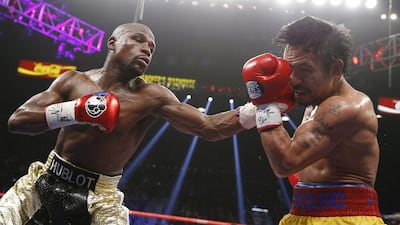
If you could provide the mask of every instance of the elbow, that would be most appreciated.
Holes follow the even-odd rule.
[[[7,128],[8,128],[8,132],[16,134],[21,134],[30,135],[32,136],[40,134],[42,132],[36,132],[29,128],[26,121],[21,118],[18,118],[14,115],[13,115],[8,119]]]
[[[273,169],[274,172],[277,177],[281,178],[285,178],[290,176],[296,172],[297,171],[295,167],[292,165],[290,165],[286,162],[281,162],[280,164],[275,166]]]
[[[220,137],[216,135],[209,135],[205,134],[201,136],[201,138],[209,142],[216,142],[221,140],[225,138]]]
[[[18,133],[18,131],[20,131],[22,126],[22,122],[15,118],[15,116],[11,116],[8,120],[7,127],[8,125],[8,131],[12,133]]]

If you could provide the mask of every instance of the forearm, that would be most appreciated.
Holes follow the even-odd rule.
[[[230,111],[223,112],[208,116],[210,123],[209,121],[210,127],[209,132],[205,132],[205,136],[204,138],[211,141],[216,141],[224,139],[232,136],[245,129],[239,121],[238,115],[237,114],[237,110],[232,110]],[[210,135],[209,136],[210,130],[212,135]]]
[[[262,131],[260,134],[263,147],[269,161],[269,163],[276,176],[281,177],[286,177],[294,172],[296,163],[293,161],[296,157],[290,152],[291,143],[291,139],[289,135],[283,126],[280,126],[275,128]]]
[[[22,106],[16,110],[10,117],[8,121],[8,132],[19,134],[36,135],[43,133],[49,130],[45,118],[44,107],[30,107]]]

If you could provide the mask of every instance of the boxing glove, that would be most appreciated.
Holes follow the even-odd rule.
[[[111,93],[103,92],[98,92],[96,93],[87,95],[74,100],[50,105],[46,107],[45,112],[46,120],[49,128],[53,129],[76,124],[88,124],[99,127],[99,129],[107,133],[111,132],[115,127],[119,112],[120,106],[116,96]]]
[[[295,99],[294,98],[294,94],[289,84],[287,84],[281,92],[277,95],[276,99],[276,103],[277,103],[281,113],[287,113],[291,111],[296,105]]]
[[[256,115],[255,117],[256,111],[256,107],[250,102],[249,102],[242,106],[240,106],[238,107],[236,112],[237,118],[238,116],[239,123],[243,128],[248,130],[256,126]]]
[[[288,62],[269,53],[266,53],[250,59],[244,64],[242,74],[244,80],[246,85],[249,96],[253,104],[256,105],[256,121],[257,129],[260,131],[273,128],[282,125],[281,113],[285,113],[292,109],[295,105],[294,98],[289,85],[289,80],[291,72],[291,68]]]
[[[288,62],[285,60],[268,53],[264,53],[248,60],[244,65],[242,71],[242,76],[247,88],[248,94],[251,100],[254,105],[260,105],[266,103],[275,102],[279,93],[288,85],[289,79],[291,72],[291,68]]]

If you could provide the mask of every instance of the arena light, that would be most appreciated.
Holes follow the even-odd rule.
[[[171,192],[171,195],[165,209],[165,214],[166,214],[170,215],[174,209],[175,205],[180,193],[184,179],[185,179],[188,169],[190,163],[195,150],[198,140],[199,136],[194,136],[192,140],[191,144],[188,150],[187,154],[181,167],[181,169],[177,179]],[[209,97],[206,105],[204,114],[207,114],[211,105],[212,99],[213,98]]]
[[[278,0],[277,2],[281,5],[287,5],[292,1],[290,0]]]
[[[233,140],[234,161],[235,167],[236,186],[237,188],[237,200],[239,219],[240,223],[246,224],[246,213],[244,201],[243,187],[242,182],[241,170],[240,161],[239,150],[237,136],[236,134],[232,136]],[[229,101],[230,109],[233,110],[234,108],[234,101],[233,99],[229,99]]]
[[[318,6],[322,6],[326,4],[326,0],[313,0],[312,2],[313,4]]]
[[[359,58],[357,56],[353,56],[352,58],[352,62],[354,65],[358,65],[360,62]]]
[[[342,4],[342,0],[330,0],[330,4],[333,6],[338,6]]]
[[[396,13],[392,13],[389,18],[390,18],[390,20],[397,20],[398,17]],[[381,20],[385,20],[388,19],[388,18],[387,14],[381,14],[380,16]]]
[[[356,8],[361,4],[361,0],[346,0],[346,6],[349,8]]]
[[[366,8],[371,9],[375,8],[377,5],[377,0],[366,0],[365,5]]]
[[[192,1],[192,6],[198,6],[199,4],[199,2],[197,1]]]
[[[141,163],[147,156],[155,145],[166,131],[168,128],[170,124],[169,122],[165,122],[163,125],[144,148],[139,153],[132,161],[133,162],[129,163],[124,170],[123,174],[119,183],[119,187],[121,190],[126,187],[129,180],[132,176]],[[186,103],[191,99],[191,95],[187,95],[183,102]]]

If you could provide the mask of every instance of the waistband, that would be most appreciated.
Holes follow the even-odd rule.
[[[118,183],[122,175],[113,176],[109,176],[94,172],[77,166],[71,163],[59,156],[53,149],[50,153],[44,166],[47,172],[71,184],[79,186],[84,187],[93,191],[96,191],[96,189],[104,189],[117,188]]]
[[[308,184],[300,183],[294,187],[292,204],[290,214],[301,216],[328,217],[339,216],[372,216],[381,217],[378,204],[378,199],[377,194],[373,187],[365,185],[339,184],[341,185],[333,184],[334,185]]]

